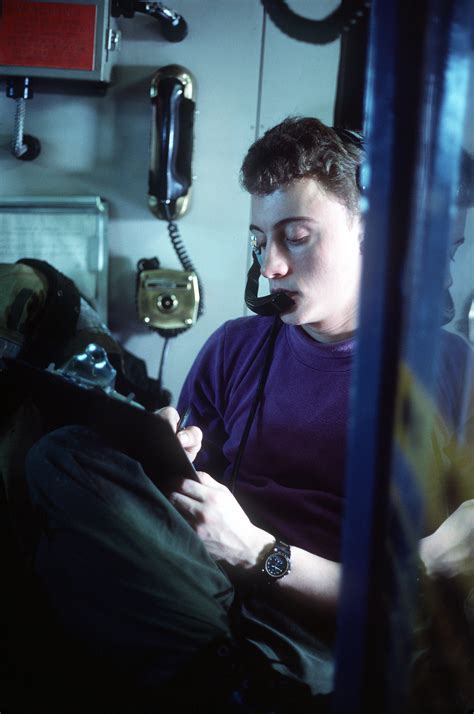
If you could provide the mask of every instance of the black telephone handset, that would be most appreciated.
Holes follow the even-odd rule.
[[[153,109],[149,178],[149,207],[159,219],[173,221],[183,215],[189,207],[189,203],[192,180],[191,159],[192,161],[195,100],[194,81],[189,71],[180,65],[168,65],[158,70],[153,76],[150,93]]]
[[[261,273],[261,267],[255,252],[253,252],[253,262],[248,272],[245,293],[245,300],[247,307],[255,313],[262,316],[270,316],[280,314],[288,310],[294,305],[294,301],[286,294],[282,292],[273,293],[263,297],[257,297],[258,293],[258,284]]]

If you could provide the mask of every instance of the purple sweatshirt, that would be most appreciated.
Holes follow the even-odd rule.
[[[321,344],[309,337],[301,328],[282,325],[278,335],[264,394],[256,414],[241,463],[235,494],[252,522],[293,545],[334,560],[339,558],[345,464],[348,402],[354,339],[332,344]],[[273,318],[251,317],[228,321],[210,337],[199,354],[185,382],[178,405],[180,412],[191,406],[191,422],[203,429],[205,442],[196,462],[197,468],[204,470],[225,483],[229,482],[232,467],[261,373],[267,341]]]
[[[277,337],[271,366],[263,396],[256,414],[241,464],[235,494],[252,522],[293,545],[333,560],[339,560],[343,509],[350,380],[355,340],[348,340],[331,344],[317,343],[299,327],[282,325]],[[191,423],[200,426],[204,433],[204,444],[195,465],[227,484],[262,370],[267,341],[273,318],[250,317],[228,321],[212,335],[201,350],[185,382],[178,404],[180,413],[191,407]],[[472,388],[473,354],[465,339],[441,330],[437,378],[436,399],[445,427],[445,442],[469,419],[474,419],[461,408]],[[472,483],[474,479],[469,467],[466,482],[468,486],[463,498],[474,497]]]

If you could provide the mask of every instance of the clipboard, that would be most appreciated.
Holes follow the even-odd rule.
[[[108,445],[126,454],[140,463],[150,480],[160,489],[166,486],[166,482],[172,478],[183,477],[198,480],[196,471],[170,424],[159,416],[126,399],[112,396],[99,387],[87,388],[45,369],[41,369],[21,360],[5,358],[7,380],[12,379],[19,389],[31,397],[45,419],[48,432],[65,425],[81,425],[89,427],[98,433]]]

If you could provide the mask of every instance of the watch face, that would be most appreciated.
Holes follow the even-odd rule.
[[[265,570],[271,577],[276,578],[280,577],[286,574],[288,570],[288,562],[286,558],[282,555],[278,553],[273,553],[267,557],[265,564]]]

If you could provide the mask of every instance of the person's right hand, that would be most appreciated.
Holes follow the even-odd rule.
[[[179,414],[174,407],[169,406],[161,409],[156,412],[159,417],[165,419],[171,425],[189,458],[191,462],[195,459],[201,447],[202,441],[202,432],[200,428],[196,426],[190,426],[178,431],[177,431],[180,418]]]

